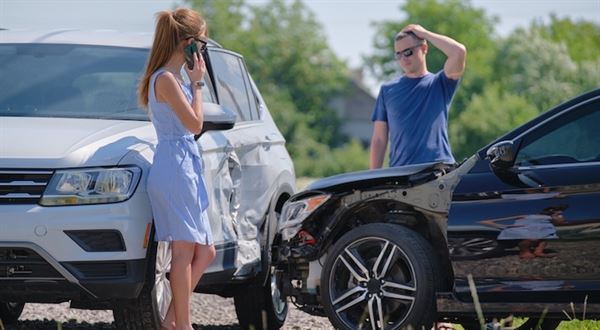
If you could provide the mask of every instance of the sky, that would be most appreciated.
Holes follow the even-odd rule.
[[[52,29],[56,28],[111,29],[130,31],[152,31],[154,27],[154,14],[161,10],[169,9],[182,1],[166,0],[0,0],[0,28],[23,29]],[[405,18],[399,8],[404,1],[378,0],[304,0],[324,28],[324,33],[333,49],[340,58],[345,60],[354,68],[362,66],[361,56],[370,54],[372,42],[375,30],[370,23],[388,20],[399,20]],[[506,35],[517,27],[526,27],[534,19],[547,21],[551,12],[560,18],[569,17],[575,20],[583,19],[595,22],[600,25],[600,0],[471,0],[474,6],[485,10],[488,15],[495,15],[501,20],[495,31],[500,35]],[[266,0],[245,0],[250,3],[262,4]]]

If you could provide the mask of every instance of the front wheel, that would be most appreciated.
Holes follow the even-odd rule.
[[[347,233],[336,242],[328,254],[321,276],[321,298],[326,314],[334,326],[339,329],[398,329],[410,326],[416,329],[431,328],[436,316],[435,292],[438,281],[437,259],[430,245],[417,232],[405,227],[388,224],[369,224],[357,228]]]
[[[161,322],[165,318],[172,296],[169,279],[167,275],[170,271],[171,255],[170,242],[153,242],[152,248],[155,252],[151,254],[152,256],[148,261],[147,282],[142,291],[137,299],[117,304],[113,309],[113,314],[116,328],[126,330],[155,330],[159,329]]]
[[[6,325],[15,324],[20,316],[24,308],[25,303],[5,302],[0,302],[0,320]]]
[[[266,330],[271,329],[280,329],[283,325],[286,319],[288,311],[288,306],[286,298],[281,295],[281,280],[278,272],[274,272],[274,267],[270,267],[269,279],[264,286],[257,284],[253,284],[238,293],[234,296],[234,300],[236,312],[240,326],[244,329]]]

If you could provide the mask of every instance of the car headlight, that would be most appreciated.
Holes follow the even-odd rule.
[[[95,204],[120,202],[126,200],[133,194],[141,176],[141,169],[137,167],[130,167],[106,168],[93,168],[66,170],[59,170],[54,173],[45,190],[40,201],[40,205],[45,206]]]
[[[328,200],[332,196],[325,194],[312,196],[298,201],[286,203],[282,210],[281,220],[279,230],[281,233],[283,240],[288,240],[292,238],[297,234],[301,227],[302,223],[307,217]]]

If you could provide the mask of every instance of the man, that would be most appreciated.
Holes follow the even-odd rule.
[[[371,143],[370,162],[370,169],[382,167],[385,151],[390,139],[390,167],[431,162],[455,163],[450,147],[447,130],[448,109],[465,67],[466,51],[465,46],[450,38],[427,30],[420,25],[412,24],[407,26],[395,36],[395,56],[404,72],[403,76],[385,84],[381,87],[372,119],[374,123],[374,130]],[[434,74],[427,71],[426,56],[428,49],[428,42],[443,52],[447,57],[443,70]]]

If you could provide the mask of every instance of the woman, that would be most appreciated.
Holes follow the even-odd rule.
[[[148,177],[147,190],[152,205],[157,241],[171,241],[172,256],[170,280],[173,297],[160,330],[193,330],[190,318],[190,300],[191,294],[205,270],[215,257],[212,235],[207,217],[208,197],[202,174],[200,153],[193,137],[201,132],[203,123],[202,100],[202,80],[206,70],[204,60],[196,51],[189,60],[194,67],[185,66],[191,84],[185,84],[180,71],[186,61],[185,48],[196,42],[199,49],[206,45],[207,25],[199,13],[187,8],[182,8],[169,12],[159,12],[154,40],[146,70],[139,87],[140,103],[148,108],[158,139],[153,164]]]

